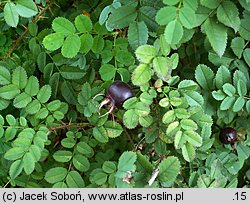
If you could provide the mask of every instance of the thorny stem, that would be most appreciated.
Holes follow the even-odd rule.
[[[79,123],[73,124],[75,123],[69,123],[71,124],[66,124],[54,127],[49,128],[49,131],[52,132],[58,129],[61,129],[66,127],[69,128],[82,128],[87,126],[91,126],[90,125],[89,123]]]

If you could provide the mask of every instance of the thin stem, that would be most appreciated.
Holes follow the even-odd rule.
[[[134,147],[134,151],[138,151],[136,150],[140,147],[139,146],[143,141],[144,139],[145,141],[145,137],[143,137],[137,144],[135,148]]]
[[[62,129],[66,127],[69,128],[82,128],[87,126],[91,126],[90,125],[89,123],[69,123],[71,124],[66,124],[54,127],[49,128],[49,131],[52,132],[58,129]]]
[[[135,146],[134,142],[131,137],[130,135],[126,129],[127,128],[123,128],[124,131],[128,138],[130,142],[133,147]]]
[[[4,188],[8,187],[7,186],[11,181],[11,179],[9,179],[9,181],[2,187]]]

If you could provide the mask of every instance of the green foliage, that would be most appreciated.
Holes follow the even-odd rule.
[[[249,45],[250,31],[249,1],[189,0],[127,1],[120,0],[108,1],[65,1],[43,1],[17,0],[15,1],[1,1],[0,6],[0,100],[0,186],[11,187],[105,188],[128,187],[142,188],[147,187],[173,187],[226,188],[249,187],[250,128],[249,124],[250,104],[249,85],[250,49]],[[110,108],[114,99],[106,94],[108,86],[117,79],[125,82],[131,86],[134,96],[128,99],[119,107]],[[225,127],[233,127],[237,132],[237,141],[232,145],[222,144],[219,138],[220,130]]]
[[[4,18],[7,24],[12,27],[17,27],[17,26],[19,22],[19,16],[27,18],[29,18],[36,15],[38,12],[37,6],[35,4],[32,0],[17,0],[15,3],[11,2],[7,2],[4,7]]]

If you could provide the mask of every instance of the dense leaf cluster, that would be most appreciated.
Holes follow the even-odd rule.
[[[104,1],[60,0],[16,0],[0,2],[0,166],[0,187],[7,187],[242,187],[249,187],[250,175],[250,79],[249,75],[250,63],[250,0],[244,0],[113,0]],[[98,109],[108,86],[116,80],[124,81],[133,87],[134,96],[125,101],[122,108],[117,108],[109,115],[105,114],[110,107]],[[220,130],[225,127],[235,128],[238,140],[232,144],[224,144],[219,140]]]

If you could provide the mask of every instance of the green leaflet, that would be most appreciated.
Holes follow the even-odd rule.
[[[67,173],[67,169],[66,169],[62,167],[54,167],[56,168],[52,168],[46,172],[45,176],[45,180],[48,182],[53,184],[54,183],[61,181],[66,177]]]
[[[198,65],[196,68],[195,74],[195,78],[196,80],[202,88],[206,90],[210,90],[214,88],[213,79],[214,81],[214,74],[212,70],[208,66],[204,65]]]
[[[134,71],[132,77],[132,81],[134,85],[142,85],[147,83],[150,79],[152,75],[152,71],[150,67],[146,64],[140,64]]]
[[[93,39],[92,35],[88,33],[85,33],[80,36],[81,46],[79,51],[82,53],[86,53],[90,51],[93,45]]]
[[[77,145],[77,151],[87,157],[88,157],[88,158],[93,156],[94,152],[93,150],[87,143],[83,142],[79,142]]]
[[[240,25],[240,21],[239,14],[238,10],[236,6],[233,2],[229,1],[225,1],[220,4],[220,5],[217,9],[217,17],[219,21],[225,25],[230,27],[234,29],[234,30],[236,33],[239,29]]]
[[[29,114],[33,114],[37,113],[40,109],[41,107],[41,103],[36,99],[34,100],[27,105],[26,108],[25,107],[27,113]]]
[[[11,76],[9,70],[6,68],[2,66],[0,66],[0,85],[6,85],[10,84],[11,80]]]
[[[185,140],[193,146],[196,147],[200,147],[202,144],[202,139],[200,135],[194,131],[190,130],[192,129],[190,127],[188,130],[184,132],[184,134]],[[192,122],[192,126],[196,126],[197,127],[194,122]],[[191,124],[190,125],[191,127]]]
[[[137,59],[142,63],[146,63],[146,64],[150,63],[152,59],[156,56],[157,53],[156,48],[150,45],[143,45],[139,47],[138,47],[135,52]]]
[[[153,63],[153,67],[155,72],[158,77],[159,78],[163,80],[163,81],[167,81],[171,76],[172,68],[172,62],[166,58],[162,57],[156,57],[155,59],[154,57]]]
[[[62,50],[61,51],[63,56],[67,58],[71,58],[75,57],[80,49],[81,45],[81,41],[78,35],[72,34],[74,35],[71,35],[67,36],[62,46]]]
[[[145,23],[143,21],[141,22],[134,22],[129,25],[128,34],[128,40],[130,45],[134,50],[138,48],[139,46],[144,45],[147,43],[148,39],[148,29]]]
[[[108,174],[113,173],[116,171],[116,164],[113,162],[109,161],[105,161],[103,164],[102,168],[105,173],[110,173]]]
[[[81,79],[85,74],[85,72],[77,67],[69,66],[62,66],[60,70],[60,73],[63,78],[68,79],[73,79],[71,80],[77,79]]]
[[[65,81],[64,81],[62,85],[62,90],[63,90],[62,94],[66,101],[70,104],[76,104],[77,102],[76,98],[73,93],[74,93],[73,89],[70,83]]]
[[[14,179],[22,172],[24,165],[23,167],[23,163],[22,160],[18,159],[20,160],[17,160],[11,164],[9,171],[9,174],[12,179]]]
[[[13,148],[12,148],[5,153],[4,158],[10,160],[16,160],[22,157],[24,154],[25,153],[23,148],[21,147],[15,147]]]
[[[23,108],[27,106],[32,100],[31,96],[26,93],[22,93],[18,95],[17,95],[14,100],[13,103],[13,105],[17,108]]]
[[[119,28],[123,28],[127,26],[136,19],[137,15],[136,8],[133,4],[129,4],[118,8],[113,11],[107,21],[106,27],[107,25],[108,30],[118,29]]]
[[[184,7],[188,7],[195,11],[197,10],[198,6],[198,0],[185,0],[184,2],[183,0]]]
[[[167,43],[171,44],[175,44],[179,43],[179,42],[181,39],[183,35],[183,28],[181,24],[178,20],[174,20],[169,23],[168,24],[165,29],[164,34],[165,39]]]
[[[234,112],[238,112],[242,109],[245,104],[245,99],[241,97],[237,98],[233,106],[233,110]]]
[[[9,2],[5,4],[4,9],[4,18],[7,24],[12,27],[16,27],[19,21],[19,17],[15,4],[13,2]]]
[[[100,127],[95,127],[93,130],[93,135],[95,139],[101,143],[107,143],[108,141],[108,134],[106,129],[102,126]]]
[[[37,58],[37,61],[38,67],[41,72],[43,72],[44,69],[46,65],[46,53],[45,52],[41,52],[41,54],[40,52]]]
[[[51,87],[48,85],[44,85],[39,91],[37,95],[37,99],[42,103],[46,103],[49,99],[51,96]]]
[[[123,130],[122,126],[118,123],[110,121],[107,121],[104,125],[105,128],[109,137],[111,138],[115,138],[119,136],[120,136],[123,131]]]
[[[219,23],[218,23],[213,19],[208,18],[205,22],[204,24],[204,28],[209,41],[212,47],[219,57],[222,57],[225,51],[227,43],[227,30],[225,26]]]
[[[185,160],[189,162],[191,162],[195,157],[195,150],[193,146],[188,142],[184,145],[183,144],[182,150],[182,154]]]
[[[66,178],[66,182],[69,188],[81,188],[85,187],[85,183],[83,179],[80,174],[76,171],[70,171],[67,176]]]
[[[196,16],[194,10],[190,9],[192,8],[186,7],[182,7],[179,12],[180,12],[179,15],[180,20],[182,24],[185,28],[190,29],[196,26],[197,24]]]
[[[47,35],[43,40],[43,44],[45,47],[47,49],[51,51],[57,50],[58,49],[63,45],[64,39],[64,35],[61,33],[54,33]]]
[[[20,91],[16,85],[12,84],[8,85],[5,86],[1,87],[0,88],[0,97],[4,99],[9,100],[15,98],[15,96],[17,96],[20,92]]]
[[[137,114],[134,114],[134,110],[129,110],[127,111],[126,111],[123,117],[123,122],[127,128],[131,129],[135,128],[138,124],[138,120],[139,118]]]
[[[24,89],[27,83],[27,74],[24,68],[20,67],[18,67],[13,71],[12,78],[12,83],[18,87],[20,89]]]
[[[33,76],[30,76],[28,80],[27,84],[25,88],[25,93],[29,94],[27,95],[33,96],[37,95],[37,94],[39,90],[39,83],[37,78]]]
[[[60,33],[64,35],[65,36],[67,36],[75,33],[75,28],[73,24],[67,19],[62,17],[58,17],[54,19],[52,23],[52,27],[53,29],[56,33]]]
[[[239,58],[241,58],[245,44],[244,39],[240,37],[237,37],[233,39],[232,38],[231,47],[235,55]]]
[[[222,88],[223,88],[224,93],[231,97],[233,97],[235,95],[236,91],[235,87],[232,85],[228,83],[225,83]]]
[[[163,3],[169,5],[175,5],[181,0],[163,0]]]
[[[165,186],[165,184],[174,182],[175,179],[179,173],[180,169],[180,163],[177,157],[170,156],[170,157],[165,158],[159,165],[159,180],[162,185]]]
[[[82,105],[87,105],[87,101],[90,99],[91,95],[91,89],[90,84],[86,82],[86,83],[83,84],[82,87],[81,91],[78,96],[78,102]]]
[[[95,174],[93,180],[94,178],[94,182],[99,185],[100,185],[104,184],[107,180],[108,175],[107,174],[103,172],[100,172]]]
[[[16,3],[16,9],[18,14],[23,17],[28,18],[34,16],[38,13],[38,10],[36,5],[34,1],[30,0],[17,0]]]
[[[245,61],[248,65],[249,67],[250,65],[250,48],[248,48],[244,50],[243,55]]]
[[[250,21],[249,19],[241,19],[240,29],[239,30],[241,37],[242,37],[246,40],[250,40],[250,33],[248,25],[249,25]]]
[[[166,25],[176,18],[177,14],[177,8],[174,6],[166,6],[168,7],[164,7],[160,9],[157,13],[156,18],[156,22],[160,25]]]
[[[218,7],[220,3],[219,1],[215,0],[200,0],[200,4],[211,9],[214,9]]]
[[[53,154],[53,157],[56,161],[61,162],[69,162],[71,160],[72,156],[72,152],[63,150],[60,150],[56,152]]]
[[[114,78],[116,73],[116,69],[113,65],[109,64],[105,64],[101,66],[99,70],[99,72],[101,76],[101,78],[105,81],[106,81],[110,80]]]
[[[77,155],[74,155],[73,160],[73,164],[75,168],[81,172],[85,172],[88,171],[89,167],[90,169],[90,164],[88,160],[85,156],[79,154],[75,154]]]
[[[91,31],[93,26],[91,21],[90,18],[85,15],[80,15],[76,17],[75,20],[75,25],[78,30],[79,31],[83,33],[88,32],[90,32]]]
[[[231,83],[232,80],[230,72],[228,68],[224,66],[220,66],[222,67],[219,67],[215,77],[215,84],[218,89],[221,89],[224,84],[227,83]]]
[[[31,174],[34,170],[35,168],[35,161],[36,163],[34,156],[30,153],[26,153],[23,158],[23,160],[24,170],[27,175]]]
[[[124,152],[120,157],[118,163],[117,171],[116,176],[116,177],[120,178],[124,178],[124,177],[128,171],[134,172],[136,169],[135,163],[137,158],[137,156],[135,152]]]
[[[101,53],[102,49],[103,51],[104,45],[104,40],[102,36],[98,35],[94,37],[93,40],[93,44],[91,50],[95,53]]]

